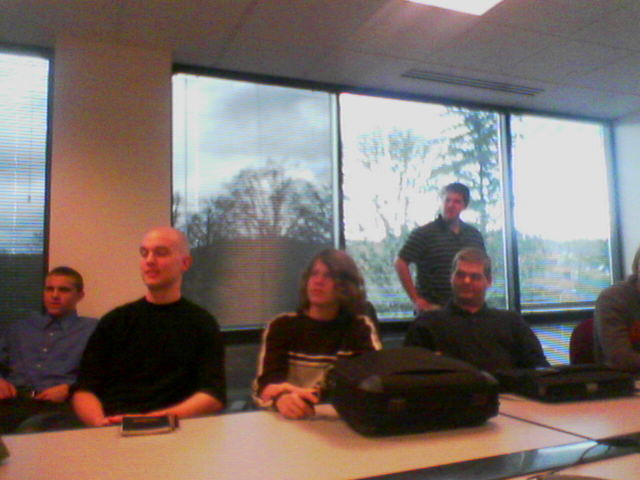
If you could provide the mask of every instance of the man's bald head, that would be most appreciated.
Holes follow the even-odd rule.
[[[185,234],[181,231],[172,227],[166,226],[160,226],[152,229],[147,232],[144,237],[145,239],[149,236],[162,237],[173,243],[176,249],[183,255],[190,255],[190,247],[189,242]]]
[[[143,281],[147,287],[149,292],[147,296],[150,300],[162,298],[176,299],[180,297],[183,274],[190,268],[192,262],[189,245],[186,236],[180,231],[171,227],[164,226],[154,228],[144,235],[140,248],[141,257],[140,266]]]

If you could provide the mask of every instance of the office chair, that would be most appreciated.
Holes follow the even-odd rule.
[[[593,318],[587,318],[578,323],[571,334],[569,348],[570,364],[580,364],[595,363],[594,352],[594,322]]]

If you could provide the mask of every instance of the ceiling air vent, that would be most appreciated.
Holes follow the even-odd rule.
[[[403,77],[436,82],[454,85],[471,87],[527,96],[533,96],[544,91],[545,89],[492,81],[435,72],[412,69],[402,74]]]

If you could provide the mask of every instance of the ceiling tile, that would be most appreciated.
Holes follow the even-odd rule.
[[[600,20],[583,28],[574,35],[574,38],[594,43],[615,47],[633,49],[631,50],[640,51],[640,7],[633,9],[627,8],[619,9],[606,16]]]
[[[341,45],[352,35],[354,31],[370,18],[385,0],[356,0],[327,2],[326,0],[307,0],[301,1],[279,0],[257,1],[251,13],[240,28],[238,36],[269,42],[270,45],[280,43],[294,49],[301,47],[316,48],[323,48],[328,47],[335,48]]]
[[[587,87],[613,93],[618,93],[640,95],[640,54],[636,54],[619,61],[612,65],[588,73],[584,75],[579,75],[572,79],[572,83],[578,86]]]
[[[635,95],[639,93],[640,49],[640,0],[506,0],[483,16],[477,17],[396,0],[90,0],[1,0],[0,5],[0,43],[52,47],[61,33],[97,40],[172,48],[174,61],[200,66],[382,89],[391,91],[530,109],[601,116],[606,119],[636,108]],[[402,78],[402,73],[413,67],[424,67],[447,73],[546,88],[545,92],[532,98]]]
[[[429,61],[454,66],[486,70],[494,70],[500,73],[508,73],[511,66],[546,48],[551,43],[558,40],[554,37],[550,37],[509,27],[493,25],[484,23],[476,26],[463,35],[459,37],[457,41],[428,58]]]
[[[231,48],[227,49],[215,65],[218,68],[290,78],[300,77],[310,66],[314,64],[317,58],[323,56],[323,49],[302,46],[292,49],[278,42],[263,41],[254,38],[242,37],[236,40]]]
[[[210,64],[225,47],[238,25],[244,13],[254,0],[234,0],[234,2],[219,2],[214,7],[209,0],[195,0],[176,2],[169,2],[162,0],[127,0],[122,11],[119,34],[124,41],[139,43],[168,45],[173,48],[178,61],[194,57],[196,53],[201,57],[200,62]]]
[[[594,101],[588,102],[582,105],[580,109],[576,110],[576,115],[586,115],[601,118],[605,118],[611,120],[629,115],[634,114],[640,111],[640,96],[623,95],[617,94],[600,93]]]
[[[422,60],[437,49],[443,47],[457,36],[478,22],[478,17],[462,14],[456,12],[414,4],[403,0],[388,3],[375,14],[370,20],[360,27],[344,46],[355,51],[387,55],[402,58]]]
[[[305,76],[309,78],[317,78],[322,81],[346,85],[360,86],[368,88],[377,88],[381,89],[392,88],[401,77],[401,74],[414,66],[415,62],[409,60],[393,57],[342,50],[337,50],[322,60],[317,62],[310,68]]]
[[[505,0],[482,17],[489,22],[494,22],[534,31],[565,36],[569,36],[574,32],[594,22],[606,14],[620,8],[618,1],[606,0]]]
[[[55,42],[56,36],[62,34],[83,37],[89,36],[96,40],[115,40],[120,11],[121,1],[99,0],[92,1],[90,5],[83,5],[73,0],[2,0],[0,4],[0,40],[10,43],[22,43],[28,45],[34,45],[52,47]]]
[[[562,83],[570,76],[589,72],[612,64],[632,54],[627,50],[605,47],[573,41],[556,43],[514,65],[511,70],[512,74],[523,77]]]
[[[640,96],[609,93],[590,89],[583,89],[571,87],[550,88],[546,95],[537,102],[537,108],[545,111],[608,119],[613,119],[632,114],[640,110]]]

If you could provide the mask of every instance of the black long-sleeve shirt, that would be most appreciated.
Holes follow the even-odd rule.
[[[549,365],[545,357],[539,340],[520,315],[514,312],[489,308],[485,305],[479,311],[472,313],[462,309],[450,302],[442,309],[421,313],[410,326],[405,339],[405,346],[420,346],[469,363],[489,372],[504,369],[541,367]]]
[[[226,399],[223,343],[216,320],[207,311],[185,299],[166,305],[154,305],[143,298],[115,309],[103,317],[89,341],[81,362],[79,378],[73,389],[90,391],[99,398],[107,415],[122,413],[142,413],[170,406],[180,402],[197,392],[206,392],[225,404]]]

